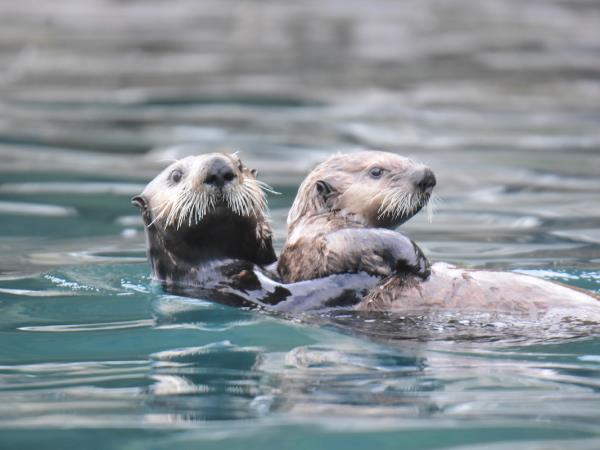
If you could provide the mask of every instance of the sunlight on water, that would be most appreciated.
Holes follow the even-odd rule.
[[[142,221],[129,202],[157,172],[175,158],[212,150],[239,150],[243,160],[282,195],[268,195],[277,249],[284,243],[286,214],[301,180],[314,165],[336,151],[376,148],[406,154],[431,166],[437,175],[439,200],[430,224],[424,212],[403,227],[432,260],[524,273],[600,293],[600,158],[599,9],[594,1],[387,1],[273,2],[61,0],[57,2],[3,2],[0,6],[0,413],[0,448],[228,448],[337,448],[486,449],[600,449],[600,329],[587,323],[541,325],[504,316],[447,315],[437,318],[366,316],[345,311],[329,316],[280,317],[167,294],[149,280]]]

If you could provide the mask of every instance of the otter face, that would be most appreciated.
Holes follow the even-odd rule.
[[[266,210],[266,200],[263,190],[269,187],[256,179],[256,171],[246,168],[238,156],[234,154],[211,153],[203,155],[187,157],[171,164],[149,183],[140,196],[134,197],[132,202],[148,215],[150,220],[146,225],[154,225],[162,229],[179,229],[196,225],[209,215],[216,211],[223,212],[228,211],[234,215],[246,217],[262,217]]]
[[[257,264],[269,264],[277,260],[272,245],[272,234],[266,211],[265,190],[271,190],[268,186],[256,179],[256,172],[245,167],[237,155],[214,153],[184,158],[171,164],[151,181],[140,195],[133,198],[132,203],[140,209],[145,225],[148,253],[153,278],[169,283],[189,278],[194,279],[195,274],[210,261],[224,259],[238,259]]]
[[[432,171],[427,167],[411,160],[391,153],[375,151],[365,151],[351,154],[336,154],[316,167],[302,184],[288,217],[288,228],[301,218],[330,211],[338,211],[343,214],[353,216],[362,221],[368,226],[373,227],[394,228],[409,220],[429,201],[436,180]]]

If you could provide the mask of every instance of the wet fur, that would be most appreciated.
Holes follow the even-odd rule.
[[[420,249],[414,242],[400,234],[389,230],[381,230],[368,227],[362,222],[330,212],[307,218],[301,229],[304,234],[294,239],[294,243],[286,245],[278,263],[278,272],[284,282],[295,282],[323,277],[333,274],[365,272],[378,277],[384,277],[394,274],[414,275],[420,278],[426,278],[429,274],[429,263]]]
[[[429,194],[415,189],[415,183],[427,168],[406,158],[388,153],[372,151],[347,155],[337,154],[317,166],[302,183],[288,216],[288,236],[278,263],[278,271],[283,281],[292,282],[326,276],[331,274],[364,271],[372,275],[384,277],[394,273],[403,274],[414,274],[420,278],[426,278],[429,273],[429,263],[417,245],[402,234],[374,227],[394,227],[407,220],[419,211],[427,202]],[[371,168],[382,167],[386,172],[379,178],[375,179],[369,175]]]
[[[209,261],[224,259],[238,259],[261,265],[273,263],[276,259],[271,240],[271,229],[264,223],[259,225],[254,218],[233,215],[228,211],[218,210],[207,216],[199,225],[188,228],[179,229],[177,233],[170,233],[158,228],[156,224],[152,224],[152,215],[145,219],[150,224],[146,229],[148,255],[151,267],[153,279],[169,283],[178,282],[183,283],[187,281],[197,283],[198,268]]]
[[[500,313],[536,319],[543,316],[560,320],[570,319],[580,321],[600,322],[600,298],[591,292],[530,276],[508,272],[488,271],[458,268],[444,263],[437,263],[432,266],[431,276],[426,280],[421,280],[391,276],[383,280],[370,290],[363,300],[356,308],[363,311],[391,311],[407,315],[420,315],[432,313],[450,313],[454,312],[491,314]]]
[[[335,154],[312,170],[301,184],[287,218],[288,236],[308,217],[325,212],[337,211],[345,215],[355,215],[354,220],[361,221],[366,225],[374,227],[395,228],[416,214],[429,201],[429,194],[415,190],[414,183],[428,167],[401,156],[385,152],[373,151],[364,151],[351,154]],[[369,175],[369,170],[375,167],[385,168],[386,173],[379,179],[373,180]],[[317,188],[319,182],[334,188],[335,192],[322,194]]]
[[[373,264],[374,273],[386,276],[374,286],[355,308],[362,311],[391,311],[405,316],[434,314],[451,312],[487,314],[500,313],[537,319],[543,317],[547,320],[591,322],[600,323],[600,305],[598,294],[521,274],[463,269],[442,263],[432,265],[430,276],[425,280],[407,271],[395,271],[391,264],[387,267],[391,273],[385,275],[385,265],[391,261],[383,259],[383,269],[380,264]],[[288,270],[299,277],[310,276],[312,269],[304,264],[322,264],[318,271],[320,276],[327,275],[329,271],[353,270],[353,259],[354,249],[351,245],[339,247],[331,265],[322,260],[310,261],[303,253],[316,257],[324,250],[316,244],[326,236],[346,228],[351,223],[360,232],[366,232],[365,225],[371,226],[370,232],[383,235],[393,233],[402,236],[398,233],[380,228],[386,224],[378,224],[372,219],[373,202],[365,203],[366,197],[361,194],[352,198],[353,192],[348,186],[347,180],[356,178],[353,170],[344,175],[337,172],[344,170],[344,165],[336,162],[336,179],[341,181],[342,199],[351,207],[346,210],[327,200],[320,199],[309,190],[310,185],[330,170],[326,161],[323,167],[318,167],[304,182],[288,225],[291,232],[282,258],[289,258],[285,265],[280,264],[280,271]],[[381,252],[380,243],[370,235],[361,249],[366,261]],[[351,215],[353,221],[347,222],[339,220],[339,214]],[[362,153],[363,165],[371,161],[369,153]],[[334,180],[331,189],[338,189]],[[381,155],[372,155],[376,159],[380,159]],[[368,205],[361,210],[363,204]]]
[[[262,190],[269,189],[255,178],[255,172],[246,168],[235,154],[209,154],[190,157],[173,163],[150,182],[141,194],[133,199],[133,204],[139,208],[145,225],[148,255],[153,279],[158,280],[169,293],[207,299],[238,307],[260,307],[283,312],[319,309],[342,304],[355,305],[379,279],[365,273],[333,275],[322,279],[290,284],[280,284],[277,274],[264,267],[276,261],[272,243],[272,234]],[[206,176],[205,168],[215,157],[225,161],[235,171],[236,181],[228,188],[235,190],[237,185],[246,187],[237,190],[245,197],[233,196],[239,200],[228,201],[220,194],[210,197],[212,191],[203,182]],[[185,184],[174,184],[169,177],[175,169],[184,171],[190,177]],[[190,199],[204,204],[189,203]]]
[[[148,254],[153,278],[171,284],[177,282],[196,282],[201,267],[211,261],[222,259],[237,259],[260,265],[267,265],[277,260],[272,244],[272,232],[266,212],[266,202],[261,185],[256,179],[254,171],[247,169],[236,155],[224,154],[209,154],[185,158],[170,165],[149,183],[142,193],[133,199],[134,204],[140,208],[145,226]],[[206,166],[216,158],[222,159],[234,172],[237,178],[220,192],[204,184]],[[175,184],[169,177],[176,170],[181,170],[186,178]]]

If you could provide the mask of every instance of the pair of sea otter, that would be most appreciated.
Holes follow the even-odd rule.
[[[393,229],[408,220],[427,204],[436,180],[430,168],[391,153],[367,151],[347,155],[337,154],[317,166],[302,183],[287,219],[288,236],[278,262],[272,244],[272,234],[266,211],[265,185],[256,179],[256,171],[248,169],[236,154],[208,154],[184,158],[170,165],[155,178],[133,202],[141,211],[145,226],[152,276],[172,292],[201,296],[240,306],[261,306],[280,311],[302,311],[342,305],[365,311],[390,311],[406,314],[422,314],[450,311],[505,312],[511,314],[544,315],[600,322],[600,303],[594,294],[528,276],[511,273],[461,269],[442,263],[430,265],[420,249],[413,241]]]

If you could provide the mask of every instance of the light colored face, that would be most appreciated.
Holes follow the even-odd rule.
[[[263,189],[267,186],[255,179],[256,172],[245,167],[238,156],[234,154],[211,153],[195,156],[189,156],[171,164],[153,179],[146,187],[141,195],[147,204],[146,206],[152,213],[154,223],[165,228],[170,227],[179,228],[196,224],[217,208],[225,208],[240,216],[256,216],[266,211],[266,201]]]
[[[334,155],[314,169],[302,184],[288,218],[288,227],[302,217],[336,210],[357,216],[370,226],[392,228],[406,221],[419,211],[428,201],[435,183],[435,177],[429,168],[404,157],[391,153],[375,151],[366,151],[357,153]]]

